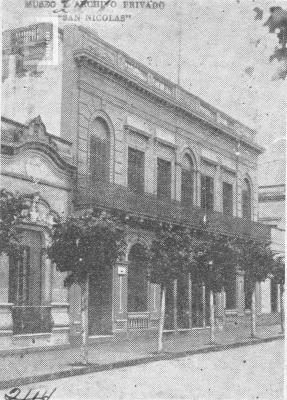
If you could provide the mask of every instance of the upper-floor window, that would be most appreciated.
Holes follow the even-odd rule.
[[[158,158],[157,161],[157,196],[161,199],[171,199],[171,162]]]
[[[139,151],[130,147],[128,149],[128,187],[135,191],[140,193],[144,192],[144,184],[145,176],[144,171],[145,159],[145,155],[143,151]]]
[[[109,129],[106,122],[101,118],[97,118],[91,123],[90,130],[90,166],[91,182],[94,183],[101,181],[102,182],[109,182],[110,164],[110,140]]]
[[[242,217],[246,219],[251,219],[251,187],[249,182],[248,179],[245,178],[243,182],[242,193]]]
[[[228,182],[223,182],[222,193],[223,191],[223,213],[226,215],[233,215],[233,188],[232,184],[226,183]]]
[[[201,208],[202,208],[206,210],[213,210],[214,208],[214,180],[211,176],[201,175]]]
[[[189,155],[185,155],[183,159],[181,175],[181,201],[183,205],[191,205],[193,204],[194,192],[194,166],[191,158]]]

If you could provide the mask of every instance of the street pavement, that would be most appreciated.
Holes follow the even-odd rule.
[[[163,358],[177,358],[185,355],[191,355],[197,352],[206,352],[220,350],[226,347],[236,347],[253,343],[283,338],[280,325],[264,326],[258,326],[257,339],[250,339],[250,326],[242,327],[238,326],[226,327],[222,330],[216,330],[216,345],[210,345],[209,329],[194,329],[186,334],[170,335],[164,337],[164,355],[156,355],[157,345],[156,337],[141,337],[123,341],[112,341],[104,343],[97,342],[90,345],[89,350],[89,359],[90,365],[87,369],[78,363],[82,360],[80,349],[71,347],[63,349],[45,350],[30,353],[23,349],[18,353],[0,353],[0,389],[50,379],[62,378],[87,373],[139,364],[148,361],[156,361]]]
[[[284,340],[277,340],[272,342],[226,350],[214,353],[199,354],[171,360],[164,360],[131,367],[116,369],[78,376],[22,386],[10,394],[10,398],[24,399],[27,394],[27,398],[31,399],[39,391],[37,398],[56,400],[61,399],[77,400],[88,399],[224,399],[258,399],[262,400],[266,399],[279,400],[283,399],[283,370]],[[9,395],[11,388],[0,391],[0,400],[5,399],[5,394]]]

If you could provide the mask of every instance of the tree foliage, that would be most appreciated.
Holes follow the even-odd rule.
[[[194,251],[193,262],[190,269],[192,281],[200,285],[205,284],[212,290],[215,292],[221,292],[226,285],[228,281],[234,278],[236,265],[234,248],[233,248],[232,243],[228,237],[220,234],[210,233],[206,233],[196,244]]]
[[[82,284],[86,279],[89,274],[100,273],[103,269],[112,267],[123,252],[124,248],[124,236],[123,229],[116,218],[104,211],[94,212],[87,212],[81,215],[72,215],[64,222],[57,225],[54,229],[52,236],[52,243],[48,251],[49,256],[56,266],[59,271],[69,273],[65,281],[65,285],[69,286],[74,283]]]
[[[276,256],[278,257],[274,257],[272,270],[271,274],[273,279],[275,283],[282,285],[286,284],[285,283],[285,266],[284,257],[282,256]]]
[[[274,52],[270,57],[270,61],[273,61],[275,58],[280,63],[280,67],[276,76],[277,79],[285,79],[287,75],[287,47],[286,49],[287,41],[287,10],[281,9],[283,8],[279,6],[275,6],[270,8],[270,16],[264,24],[266,26],[269,28],[269,32],[277,35],[279,47],[276,46]]]
[[[150,249],[149,259],[150,271],[150,279],[152,283],[157,283],[163,286],[167,285],[174,280],[178,278],[182,274],[186,274],[189,268],[189,265],[191,261],[191,253],[192,237],[189,230],[176,226],[168,226],[157,230]]]
[[[270,247],[270,243],[264,243],[253,240],[250,237],[249,239],[237,238],[234,247],[237,261],[240,269],[245,272],[245,279],[249,285],[250,288],[254,289],[256,282],[261,282],[265,280],[272,272],[273,267],[275,258],[275,254]]]
[[[23,215],[23,213],[28,207],[27,200],[27,196],[18,193],[14,194],[10,193],[6,189],[2,189],[0,193],[0,254],[3,253],[17,257],[20,251],[20,233],[17,227]]]

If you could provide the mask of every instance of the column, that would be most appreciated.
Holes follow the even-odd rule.
[[[8,348],[12,346],[13,323],[12,316],[12,308],[13,304],[9,302],[9,257],[3,253],[0,257],[0,349]]]
[[[220,165],[217,165],[214,179],[214,192],[215,196],[214,201],[214,207],[215,211],[217,211],[221,212],[222,210],[222,187],[221,170]]]
[[[175,279],[173,283],[173,313],[174,327],[174,331],[176,335],[178,331],[177,320],[177,279]]]
[[[189,272],[188,277],[188,285],[189,283],[188,290],[188,295],[189,313],[189,329],[192,329],[192,318],[193,320],[192,311],[192,286],[191,275]]]
[[[215,317],[216,325],[221,329],[223,328],[225,316],[224,297],[224,293],[223,291],[220,293],[215,293]]]
[[[59,272],[54,264],[52,267],[52,294],[51,311],[53,324],[52,333],[51,344],[62,344],[69,343],[69,330],[70,330],[68,294],[68,289],[64,285],[64,280],[67,274]]]
[[[255,292],[256,294],[256,313],[257,315],[261,314],[262,310],[262,303],[261,288],[261,284],[260,282],[256,282]]]
[[[238,313],[238,315],[244,315],[245,306],[245,302],[244,283],[244,272],[238,271],[236,277],[236,306]]]
[[[271,313],[271,282],[269,278],[268,278],[263,282],[261,282],[261,309],[262,313]]]
[[[181,164],[179,164],[176,160],[175,165],[175,200],[179,201],[180,203],[181,199]]]

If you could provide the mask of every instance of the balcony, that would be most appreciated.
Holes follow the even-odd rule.
[[[147,193],[136,193],[121,185],[101,183],[99,182],[96,186],[90,190],[88,194],[83,191],[78,191],[75,204],[77,209],[96,207],[108,209],[116,209],[140,216],[167,222],[183,224],[192,228],[202,228],[205,210],[197,206],[183,206],[180,202],[173,200],[170,201],[158,199],[155,195]],[[209,229],[226,234],[251,237],[258,240],[264,240],[269,241],[271,237],[270,227],[261,223],[226,215],[215,211],[207,211],[206,218]]]
[[[12,310],[13,326],[13,334],[20,334],[43,333],[47,333],[52,331],[52,326],[51,307],[47,306],[25,306],[13,306]]]

